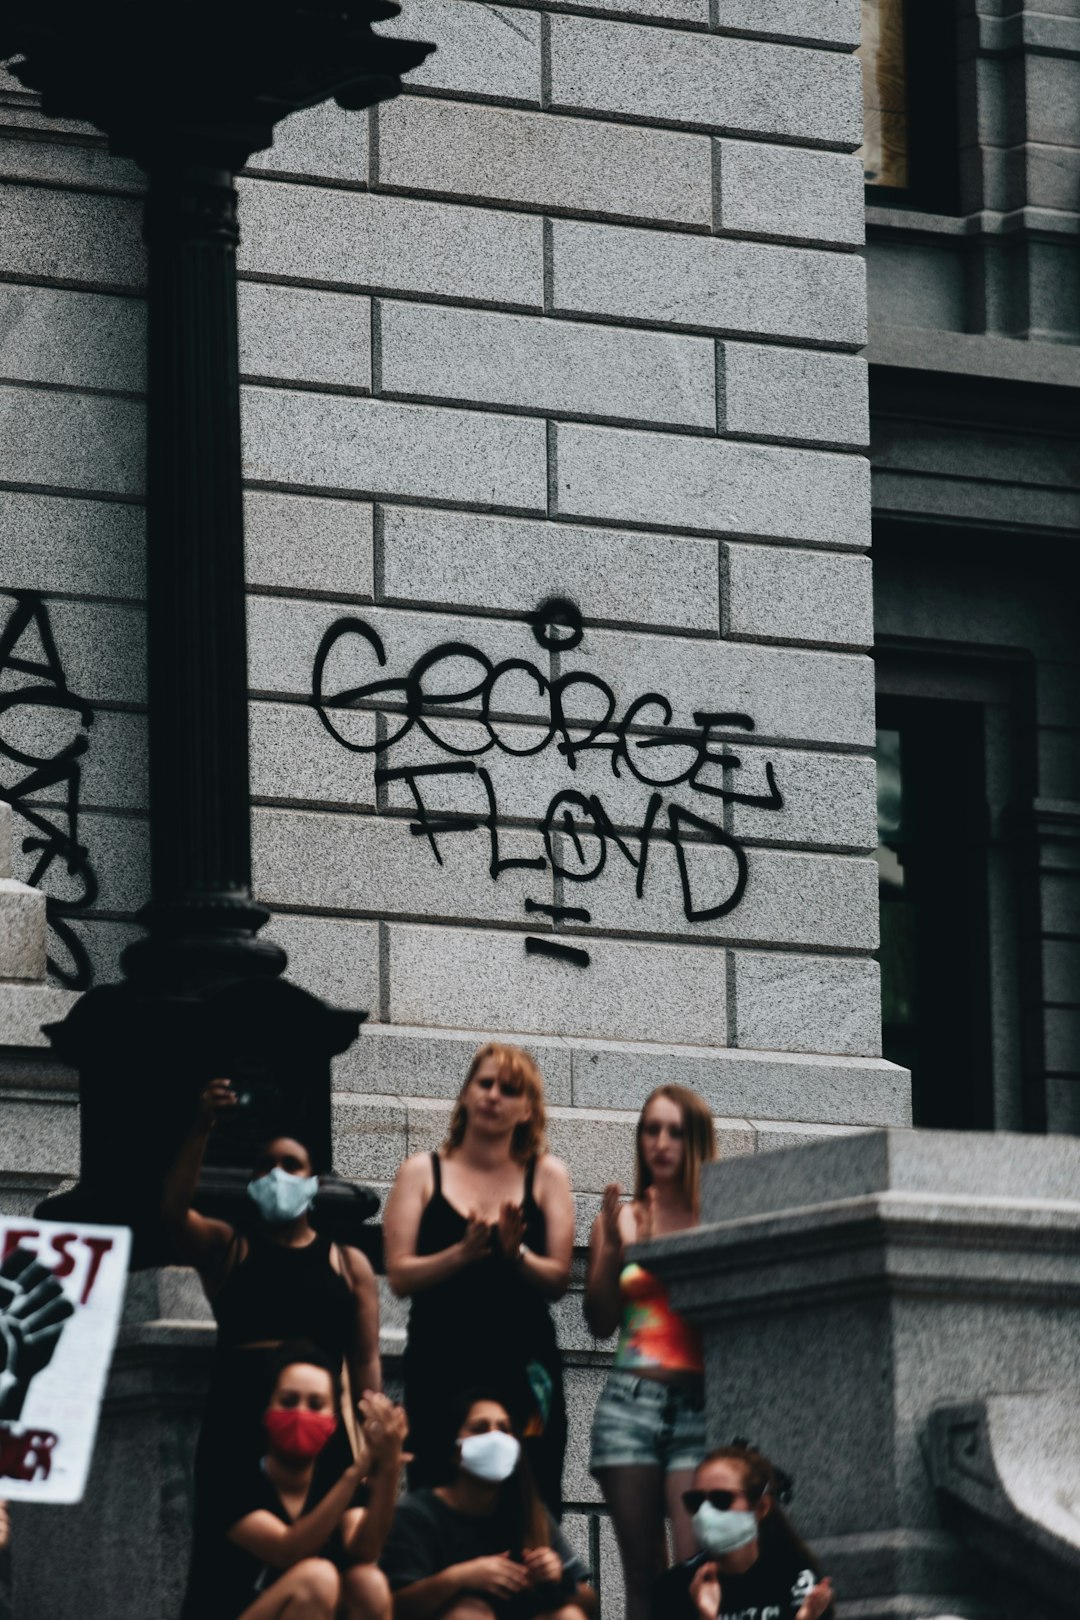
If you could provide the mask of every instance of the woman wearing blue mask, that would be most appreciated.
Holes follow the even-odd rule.
[[[597,1606],[584,1566],[572,1552],[537,1493],[509,1410],[500,1395],[478,1390],[459,1395],[445,1415],[446,1432],[452,1439],[452,1467],[444,1472],[448,1483],[414,1490],[399,1503],[381,1562],[394,1596],[394,1620],[530,1620],[588,1620]]]
[[[654,1590],[653,1620],[739,1620],[748,1613],[770,1620],[826,1620],[833,1615],[833,1595],[830,1580],[822,1578],[812,1555],[799,1538],[776,1500],[786,1482],[765,1456],[741,1442],[713,1451],[695,1470],[692,1487],[683,1494],[700,1552],[661,1575]]]
[[[301,1337],[313,1344],[332,1365],[343,1368],[351,1399],[345,1406],[345,1420],[319,1467],[338,1473],[351,1460],[350,1441],[356,1438],[355,1403],[365,1391],[380,1391],[378,1287],[370,1263],[358,1249],[333,1243],[316,1231],[308,1218],[319,1186],[306,1146],[284,1135],[267,1142],[259,1152],[248,1187],[253,1217],[242,1232],[226,1221],[204,1216],[192,1207],[208,1139],[217,1119],[236,1106],[236,1097],[228,1080],[215,1080],[202,1094],[197,1120],[166,1180],[162,1213],[178,1256],[198,1271],[218,1326],[217,1350],[195,1460],[195,1518],[215,1509],[217,1497],[259,1452],[262,1436],[261,1392],[274,1356],[282,1344]]]

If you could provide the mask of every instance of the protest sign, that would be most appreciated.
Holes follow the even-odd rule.
[[[100,1408],[124,1296],[131,1236],[128,1228],[0,1217],[0,1496],[16,1501],[71,1503],[81,1500],[89,1470]]]

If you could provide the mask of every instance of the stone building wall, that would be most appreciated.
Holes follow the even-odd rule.
[[[873,677],[865,311],[857,0],[631,0],[569,8],[415,0],[394,27],[440,46],[401,99],[365,116],[325,107],[291,120],[240,181],[255,884],[298,982],[340,1004],[370,1008],[372,1022],[335,1070],[337,1168],[385,1186],[405,1153],[437,1145],[472,1046],[489,1031],[528,1043],[544,1065],[554,1146],[571,1164],[584,1240],[604,1182],[631,1176],[631,1125],[648,1090],[668,1078],[694,1084],[715,1108],[724,1154],[747,1153],[814,1133],[908,1121],[907,1076],[879,1059]],[[4,717],[4,736],[46,760],[81,727],[80,770],[15,801],[62,829],[43,887],[66,904],[51,949],[62,975],[112,977],[147,888],[143,560],[143,276],[138,169],[111,158],[91,130],[44,121],[14,81],[3,81],[0,126],[0,631],[29,591],[23,646],[85,702],[89,716],[18,706]],[[323,672],[326,695],[405,676],[419,656],[451,640],[510,665],[492,689],[489,719],[500,740],[467,772],[414,778],[430,817],[467,814],[478,826],[424,837],[408,783],[377,772],[447,764],[489,740],[475,689],[486,668],[467,652],[433,666],[424,692],[464,695],[424,732],[392,709],[312,707],[318,649],[336,624]],[[17,1105],[32,1122],[0,1149],[0,1196],[27,1204],[76,1168],[75,1094],[42,1053],[10,1051],[0,1121]],[[624,751],[544,748],[552,682],[575,673],[601,678],[626,729]],[[583,1437],[604,1362],[571,1295],[562,1310],[575,1436]],[[544,648],[525,616],[553,594],[573,599],[585,629],[569,651]],[[580,680],[560,689],[572,737],[604,719],[606,692]],[[597,1499],[578,1443],[567,1466],[567,1497],[581,1511]],[[712,713],[712,761],[687,780],[702,735],[699,715]],[[588,954],[588,964],[526,949],[527,935]],[[724,916],[698,918],[731,899],[745,858],[746,893]],[[16,840],[16,874],[28,878],[39,855]],[[584,910],[557,928],[533,905]],[[651,800],[646,878],[635,891]],[[36,679],[8,662],[4,687]]]

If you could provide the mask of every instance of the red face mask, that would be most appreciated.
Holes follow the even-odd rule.
[[[337,1417],[330,1411],[313,1411],[301,1408],[271,1408],[264,1413],[264,1428],[274,1448],[288,1461],[297,1462],[307,1461],[314,1457],[324,1448],[337,1426]]]

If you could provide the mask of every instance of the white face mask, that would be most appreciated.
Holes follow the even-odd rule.
[[[460,1460],[462,1469],[474,1477],[487,1482],[501,1482],[509,1478],[516,1468],[521,1452],[520,1444],[516,1438],[501,1431],[494,1430],[484,1433],[468,1436],[460,1442]]]
[[[718,1509],[706,1501],[701,1504],[692,1520],[696,1537],[702,1550],[716,1557],[722,1557],[753,1542],[758,1537],[758,1522],[754,1512]]]
[[[265,1221],[271,1224],[284,1224],[296,1219],[310,1208],[318,1191],[319,1183],[318,1176],[305,1177],[294,1175],[276,1165],[272,1170],[248,1184],[247,1191]]]

